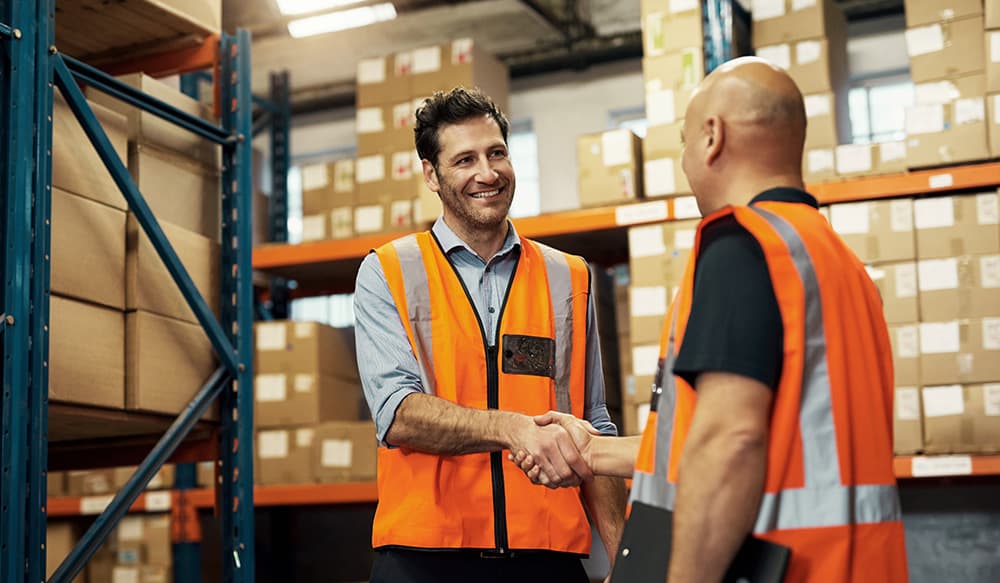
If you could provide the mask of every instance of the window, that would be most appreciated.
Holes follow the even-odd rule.
[[[861,144],[901,140],[905,138],[905,123],[904,112],[906,107],[914,104],[914,87],[907,75],[894,75],[890,77],[881,77],[867,80],[852,88],[848,95],[852,138],[852,143]]]
[[[628,129],[644,140],[647,132],[648,122],[646,118],[645,109],[644,105],[639,107],[627,108],[609,111],[609,129]]]
[[[530,120],[519,120],[512,122],[508,135],[508,147],[516,178],[516,189],[510,212],[510,217],[522,217],[535,216],[540,213],[540,186],[537,138]]]
[[[337,327],[349,327],[355,324],[353,304],[354,294],[338,294],[336,295],[299,299],[291,301],[291,319],[299,321],[314,321]]]

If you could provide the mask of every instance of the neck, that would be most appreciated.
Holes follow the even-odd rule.
[[[747,177],[729,182],[719,207],[709,212],[713,212],[724,206],[747,206],[753,198],[762,192],[778,187],[806,189],[800,173],[792,172],[773,172],[766,174]]]
[[[460,239],[468,245],[484,262],[488,262],[502,247],[508,233],[509,225],[508,220],[504,219],[496,228],[488,229],[467,228],[457,221],[445,216],[444,221]]]

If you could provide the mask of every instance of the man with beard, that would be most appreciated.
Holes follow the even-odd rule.
[[[355,302],[358,361],[365,392],[377,429],[379,502],[373,526],[373,582],[416,583],[451,581],[587,582],[580,558],[591,551],[591,530],[580,494],[610,556],[617,547],[624,515],[624,483],[620,478],[594,477],[581,458],[570,435],[559,425],[538,426],[532,416],[554,409],[589,421],[595,433],[617,434],[606,409],[594,305],[589,296],[589,273],[583,260],[520,237],[507,217],[516,185],[507,147],[508,121],[489,97],[476,90],[457,89],[428,98],[416,114],[415,140],[427,186],[441,197],[444,212],[429,231],[405,236],[375,250],[363,262],[357,277]],[[542,470],[538,489],[507,457],[510,450],[531,452]]]

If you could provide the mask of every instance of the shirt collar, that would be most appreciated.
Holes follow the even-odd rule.
[[[815,197],[803,190],[797,188],[787,187],[778,187],[766,190],[760,193],[751,200],[750,204],[767,201],[778,202],[790,202],[807,204],[815,208],[820,207]]]
[[[440,216],[433,225],[431,230],[439,242],[446,255],[449,255],[458,249],[463,248],[478,257],[478,254],[467,245],[445,222],[443,216]],[[502,246],[495,256],[498,257],[508,254],[513,250],[520,248],[520,240],[516,230],[512,222],[508,220],[509,227],[507,236]]]

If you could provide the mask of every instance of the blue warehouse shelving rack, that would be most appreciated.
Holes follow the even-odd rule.
[[[53,89],[58,87],[210,339],[221,364],[147,454],[137,470],[50,579],[56,583],[71,582],[137,498],[152,476],[175,452],[215,399],[220,401],[222,422],[218,432],[218,504],[222,529],[223,582],[246,583],[254,580],[252,384],[252,345],[253,299],[251,257],[252,152],[252,99],[250,85],[250,36],[245,30],[204,43],[219,56],[217,84],[222,121],[221,128],[154,99],[96,69],[60,53],[53,42],[53,0],[0,0],[0,110],[5,119],[0,124],[0,207],[3,213],[0,306],[0,343],[2,347],[2,483],[0,487],[0,579],[6,583],[45,581],[46,474],[49,460],[48,425],[48,319],[52,112]],[[222,146],[222,318],[216,320],[165,236],[159,224],[85,100],[79,84],[85,84],[174,123]],[[197,567],[178,565],[177,573],[197,573]]]

